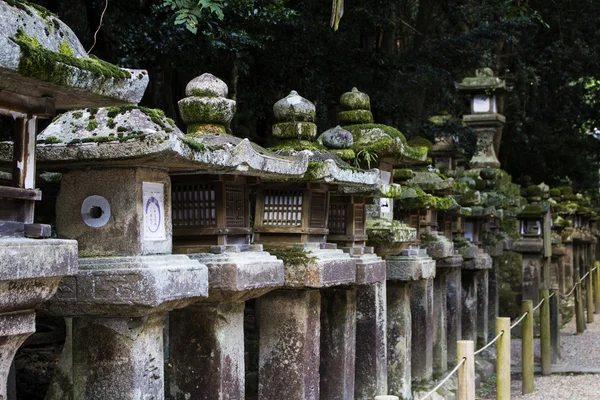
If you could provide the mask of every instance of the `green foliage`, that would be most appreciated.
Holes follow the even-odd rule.
[[[66,41],[67,40],[64,40],[60,42],[58,49],[60,54],[71,57],[74,55],[73,50],[68,44]]]
[[[206,16],[206,14],[212,14],[219,20],[224,20],[224,15],[223,11],[224,5],[224,1],[202,0],[164,0],[163,4],[174,10],[176,15],[175,24],[178,25],[184,24],[188,30],[194,34],[197,33],[199,22],[203,20]]]
[[[377,153],[371,150],[365,148],[361,150],[356,153],[356,157],[354,161],[354,165],[358,168],[363,164],[366,164],[368,169],[371,169],[371,163],[376,163],[378,159]]]

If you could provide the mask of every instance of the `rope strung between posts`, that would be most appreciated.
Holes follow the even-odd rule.
[[[525,312],[513,325],[512,324],[510,328],[511,330],[513,329],[518,325],[519,325],[524,318],[528,315],[528,312]]]
[[[591,271],[589,271],[574,285],[572,289],[568,294],[564,294],[560,293],[558,294],[563,298],[567,298],[572,295],[575,290],[579,284],[580,285],[583,282],[590,273],[595,271],[598,267],[594,267]]]
[[[545,298],[542,298],[542,299],[537,306],[533,308],[534,313],[541,305],[542,305],[545,300]]]
[[[466,358],[463,358],[458,364],[441,382],[433,389],[423,397],[422,396],[421,400],[425,400],[431,396],[446,383],[453,374],[457,372],[460,367],[466,360]]]
[[[504,333],[504,331],[500,331],[502,332],[495,337],[495,338],[482,348],[475,352],[474,351],[474,355],[477,355],[482,352],[496,342]]]

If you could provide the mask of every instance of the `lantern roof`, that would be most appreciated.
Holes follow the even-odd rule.
[[[87,54],[81,43],[72,30],[58,18],[42,7],[25,2],[17,1],[8,2],[2,1],[0,5],[0,91],[0,99],[4,102],[11,100],[9,109],[18,109],[20,105],[12,104],[19,98],[14,95],[25,96],[29,99],[21,99],[25,106],[31,106],[32,98],[53,100],[53,108],[60,110],[87,107],[119,105],[131,103],[138,103],[141,99],[149,80],[147,72],[143,70],[124,69]]]
[[[506,82],[494,75],[494,73],[492,69],[488,67],[476,70],[475,76],[469,77],[465,77],[460,83],[456,82],[455,85],[456,89],[463,92],[472,93],[495,91],[506,91]]]

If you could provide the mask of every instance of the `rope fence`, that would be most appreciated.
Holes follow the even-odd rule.
[[[522,300],[521,316],[511,324],[510,318],[496,317],[496,336],[484,346],[475,352],[475,341],[463,340],[457,342],[457,357],[460,361],[439,383],[420,400],[430,399],[453,375],[458,374],[457,400],[468,400],[475,399],[475,357],[496,343],[496,390],[497,400],[511,400],[511,331],[521,324],[521,363],[522,393],[526,394],[534,392],[534,312],[539,309],[539,323],[542,376],[551,374],[552,353],[559,354],[559,341],[558,304],[559,298],[567,298],[573,294],[578,286],[582,285],[591,273],[597,270],[597,265],[582,277],[573,287],[569,293],[563,294],[556,289],[551,290],[543,289],[539,292],[540,301],[534,308],[531,300]],[[600,272],[592,276],[587,286],[588,304],[587,302],[588,319],[594,308],[600,313]],[[583,320],[583,307],[580,294],[582,292],[577,292],[576,301],[578,328],[579,333],[579,320]],[[589,302],[593,294],[596,300],[595,306]]]

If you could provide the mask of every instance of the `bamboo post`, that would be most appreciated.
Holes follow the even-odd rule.
[[[500,335],[502,333],[497,342],[496,348],[497,354],[496,364],[497,382],[497,400],[510,400],[511,396],[511,343],[510,318],[496,318],[496,335]]]
[[[600,313],[600,264],[595,265],[598,267],[593,273],[594,277],[594,282],[595,282],[594,286],[595,292],[594,290],[595,308],[595,313],[598,314]]]
[[[540,308],[540,322],[541,352],[541,363],[542,375],[551,375],[551,346],[550,323],[550,311],[549,290],[543,288],[540,292],[540,301],[542,301]]]
[[[583,306],[581,290],[581,284],[575,288],[575,302],[576,320],[576,324],[577,334],[582,334],[585,330],[585,326]]]
[[[465,361],[458,370],[458,400],[475,400],[475,377],[474,354],[474,341],[462,340],[457,342],[457,360],[460,362],[464,357]]]
[[[559,338],[560,334],[559,311],[559,289],[554,288],[552,291],[553,296],[550,299],[550,333],[551,339],[552,355],[551,360],[553,364],[558,362],[561,356],[560,351],[560,343]]]
[[[522,394],[532,393],[534,390],[534,338],[533,305],[531,300],[525,300],[522,302],[521,315],[528,313],[522,322]]]
[[[586,281],[586,286],[587,288],[586,292],[587,296],[587,323],[594,323],[594,304],[593,291],[594,293],[593,277],[594,273],[590,272]],[[591,272],[591,267],[590,270]]]

